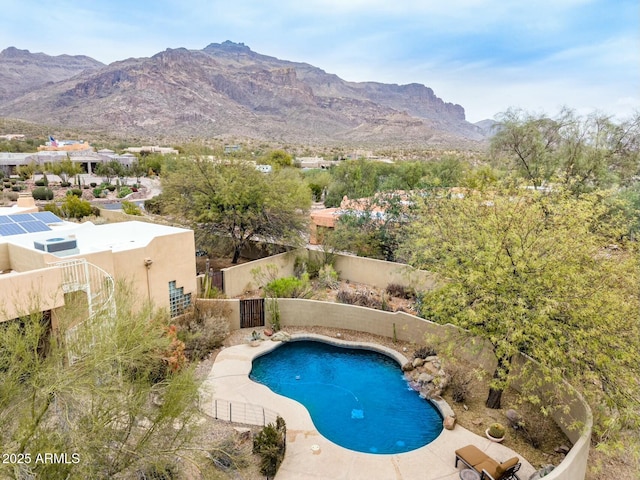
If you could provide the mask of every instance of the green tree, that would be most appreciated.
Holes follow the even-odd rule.
[[[75,195],[67,195],[60,206],[61,211],[66,218],[75,218],[79,220],[85,217],[93,214],[91,204],[87,201],[82,199]]]
[[[398,247],[412,216],[415,204],[409,195],[392,192],[381,192],[367,199],[357,200],[358,208],[347,208],[340,217],[333,232],[329,233],[323,242],[335,250],[352,252],[357,255],[390,261],[396,261]]]
[[[114,177],[121,177],[125,175],[126,171],[124,167],[121,163],[116,160],[112,160],[105,163],[99,163],[97,166],[95,171],[96,175],[103,176],[106,184],[107,182],[109,185]]]
[[[66,310],[58,317],[59,331],[52,331],[50,318],[41,314],[26,315],[19,319],[2,324],[0,339],[0,421],[2,428],[0,443],[3,452],[31,455],[30,460],[18,474],[13,465],[0,464],[1,478],[98,479],[132,477],[142,466],[160,462],[173,463],[177,452],[191,437],[194,426],[191,421],[196,407],[197,388],[192,369],[186,368],[174,372],[167,368],[166,352],[171,350],[172,339],[167,334],[168,317],[148,307],[143,307],[126,293],[127,288],[118,288],[117,314],[95,318],[87,328],[80,327],[73,341],[91,346],[79,360],[69,366],[66,348],[73,343],[64,333],[77,312]],[[36,462],[36,454],[45,452],[68,453],[67,463]]]
[[[140,183],[140,178],[145,175],[146,175],[148,171],[144,164],[140,161],[133,162],[129,170],[130,174],[136,178],[136,183]]]
[[[232,262],[237,264],[241,251],[251,239],[275,241],[292,245],[300,245],[307,231],[308,213],[311,201],[310,191],[296,169],[282,169],[269,174],[264,174],[256,170],[254,165],[247,162],[216,162],[196,156],[178,161],[174,170],[162,178],[163,190],[170,202],[172,211],[192,221],[207,232],[230,239],[233,253]]]
[[[78,164],[74,162],[68,157],[66,159],[59,162],[54,162],[49,164],[47,170],[61,178],[61,182],[68,183],[69,178],[82,173],[82,167]]]
[[[639,311],[637,244],[624,240],[625,221],[606,204],[608,196],[605,191],[575,196],[560,190],[545,194],[520,188],[469,193],[463,198],[449,198],[443,195],[427,197],[404,247],[411,264],[440,274],[443,279],[439,288],[424,295],[422,313],[426,318],[441,323],[453,323],[486,340],[492,347],[497,363],[486,405],[499,409],[502,393],[512,379],[512,360],[519,351],[528,355],[542,364],[545,380],[560,385],[563,377],[582,390],[596,413],[596,431],[603,438],[616,421],[618,428],[638,427],[640,388],[636,357],[640,341],[638,318]]]
[[[343,162],[330,170],[332,181],[328,188],[325,203],[326,207],[335,207],[339,206],[344,196],[353,199],[363,198],[372,196],[381,189],[381,185],[393,170],[393,165],[374,161],[360,159],[358,160],[352,160]]]
[[[314,201],[318,202],[322,201],[324,193],[325,193],[327,188],[331,181],[331,176],[328,171],[315,169],[304,172],[304,178],[313,195]]]
[[[291,167],[293,164],[293,158],[290,154],[283,150],[275,150],[270,152],[264,157],[263,162],[266,164],[271,165],[275,168]]]
[[[28,179],[32,177],[36,170],[36,166],[35,163],[31,162],[30,164],[24,165],[20,165],[17,167],[17,171],[16,173],[20,176],[23,181]]]
[[[547,181],[563,182],[576,193],[597,188],[607,188],[613,185],[629,184],[640,171],[640,113],[630,119],[617,123],[609,117],[596,113],[583,117],[578,116],[572,110],[564,109],[555,119],[544,115],[535,115],[519,110],[509,110],[500,116],[499,128],[491,143],[491,150],[495,159],[503,161],[534,186],[539,187]]]

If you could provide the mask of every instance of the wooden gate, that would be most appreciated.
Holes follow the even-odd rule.
[[[258,299],[254,299],[240,300],[240,327],[242,328],[261,327],[265,325],[264,300],[263,297]]]
[[[211,280],[211,286],[217,288],[220,292],[224,292],[224,272],[222,271],[212,271],[210,272]]]

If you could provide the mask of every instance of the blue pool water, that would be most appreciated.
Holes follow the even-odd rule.
[[[442,419],[438,411],[430,402],[420,398],[408,385],[397,362],[389,357],[374,351],[339,347],[317,341],[297,341],[284,344],[270,353],[255,359],[250,377],[254,381],[264,384],[276,393],[296,400],[306,407],[318,431],[334,443],[355,451],[379,454],[387,454],[407,452],[423,446],[434,440],[442,430]]]

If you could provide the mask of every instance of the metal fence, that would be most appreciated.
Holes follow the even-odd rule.
[[[234,402],[221,399],[215,399],[210,407],[202,411],[216,419],[242,424],[251,425],[265,426],[271,423],[275,423],[278,416],[276,412],[265,408],[261,406],[239,402]]]

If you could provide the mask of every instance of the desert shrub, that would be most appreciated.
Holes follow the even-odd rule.
[[[52,190],[48,188],[43,186],[40,186],[35,188],[32,192],[32,197],[36,200],[52,200],[54,196],[54,194]]]
[[[163,214],[165,209],[166,202],[166,198],[161,194],[145,201],[144,203],[144,207],[146,211],[152,214],[159,215]]]
[[[420,358],[425,359],[429,357],[437,355],[436,349],[431,346],[422,346],[415,350],[413,355],[414,359],[416,358]]]
[[[325,264],[325,265],[321,267],[318,273],[318,282],[321,287],[325,288],[338,289],[339,285],[338,275],[333,266],[329,264]]]
[[[5,189],[6,187],[7,189],[11,188],[12,184],[9,182],[4,182],[3,184]]]
[[[12,185],[11,190],[15,192],[18,192],[22,190],[22,187],[19,185]]]
[[[15,192],[7,192],[5,195],[6,198],[10,201],[17,201],[18,197],[18,194]]]
[[[87,201],[83,200],[78,197],[74,195],[68,195],[64,200],[61,205],[61,210],[64,216],[68,218],[75,218],[79,220],[86,216],[91,215],[93,211],[91,204]]]
[[[115,191],[116,187],[117,186],[109,184],[104,187],[111,192]]]
[[[312,290],[308,275],[304,273],[301,278],[296,278],[295,276],[278,278],[271,281],[264,286],[264,295],[268,297],[277,298],[308,298],[312,295]]]
[[[91,189],[92,188],[93,188],[97,187],[97,183],[95,182],[90,182]]]
[[[366,307],[381,310],[389,311],[390,308],[385,298],[379,299],[372,291],[364,290],[359,290],[341,289],[336,296],[336,300],[341,303]]]
[[[78,188],[73,188],[69,190],[68,190],[66,194],[67,195],[73,195],[80,198],[82,195],[82,190]]]
[[[64,181],[60,183],[60,186],[64,188],[67,188],[71,186],[71,183],[67,181],[68,182],[64,182]]]
[[[43,209],[52,213],[60,217],[64,216],[63,213],[60,208],[56,203],[52,202],[45,205],[44,205]]]
[[[139,216],[143,214],[142,213],[139,207],[135,204],[131,202],[127,201],[123,201],[122,203],[122,207],[124,214],[135,215]]]
[[[310,279],[314,279],[318,277],[321,268],[326,264],[332,263],[324,261],[306,257],[296,257],[294,264],[294,275],[298,277],[302,277],[302,274],[307,273]]]
[[[123,198],[132,193],[132,189],[127,186],[124,186],[120,188],[120,189],[117,196],[119,198]]]
[[[44,180],[37,180],[33,183],[37,186],[46,186]]]
[[[206,358],[212,351],[221,346],[224,340],[229,335],[229,325],[227,319],[223,317],[208,317],[200,321],[194,319],[187,324],[186,328],[180,330],[178,337],[185,343],[185,356],[191,361],[197,361]]]
[[[92,192],[95,198],[99,198],[103,196],[103,189],[101,188],[94,188]]]
[[[451,393],[453,401],[457,403],[463,403],[470,398],[472,377],[472,372],[465,371],[462,369],[452,364],[448,366],[447,370],[450,378],[447,388]]]
[[[236,470],[244,468],[248,466],[249,462],[241,444],[235,441],[231,438],[225,438],[216,445],[212,449],[208,451],[208,456],[216,467],[223,470]]]
[[[271,423],[266,426],[254,437],[253,444],[253,453],[260,455],[261,459],[260,466],[260,472],[268,477],[274,477],[284,457],[286,446],[286,426],[284,421],[281,417],[277,417],[276,424]]]
[[[227,319],[230,312],[228,305],[223,302],[206,302],[208,303],[196,304],[190,312],[176,319],[176,323],[178,327],[178,338],[184,342],[185,348],[184,352],[186,357],[191,361],[201,360],[207,357],[212,351],[221,346],[223,341],[229,334],[229,324]]]
[[[392,283],[386,286],[386,292],[391,296],[411,300],[416,298],[416,294],[415,290],[411,287],[405,286],[400,284]]]

